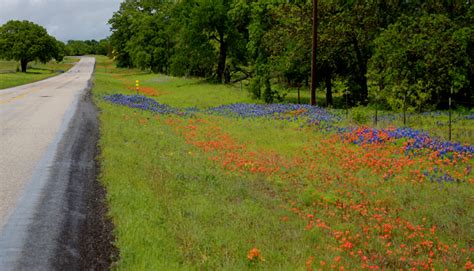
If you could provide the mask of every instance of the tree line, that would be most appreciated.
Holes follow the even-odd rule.
[[[65,54],[72,56],[95,55],[111,55],[112,51],[108,39],[103,39],[99,41],[95,40],[68,40],[65,46]]]
[[[471,0],[370,0],[318,0],[318,19],[317,82],[326,92],[326,105],[334,105],[333,90],[343,91],[342,95],[350,105],[377,103],[389,108],[428,109],[445,106],[451,91],[456,99],[470,104],[473,98],[474,74],[474,8]],[[311,63],[311,46],[312,0],[187,0],[179,1],[125,0],[109,21],[112,31],[110,42],[117,65],[121,67],[136,67],[147,70],[180,76],[186,75],[210,78],[219,83],[227,83],[249,78],[251,93],[257,98],[270,102],[280,99],[284,89],[290,87],[307,87],[310,79]]]

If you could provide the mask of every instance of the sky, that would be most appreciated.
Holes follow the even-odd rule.
[[[46,28],[49,34],[64,42],[68,40],[88,40],[92,39],[99,40],[110,36],[110,27],[107,23],[112,16],[114,12],[118,10],[121,0],[0,0],[0,25],[5,23],[10,20],[29,20]]]

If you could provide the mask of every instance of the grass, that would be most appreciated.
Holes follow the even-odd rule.
[[[122,93],[127,94],[131,94],[135,93],[135,88],[136,80],[140,81],[140,93],[149,95],[153,97],[157,97],[164,103],[180,107],[191,107],[195,106],[203,108],[225,104],[240,102],[251,102],[252,100],[248,97],[247,92],[240,90],[240,84],[230,85],[221,85],[209,83],[201,79],[189,78],[187,79],[147,73],[141,72],[135,70],[121,69],[114,68],[112,63],[108,62],[98,62],[97,69],[106,73],[109,75],[110,82],[114,87],[104,90],[103,94]]]
[[[299,230],[304,223],[296,220],[282,225],[279,218],[286,214],[285,210],[278,208],[284,202],[271,193],[272,188],[263,178],[252,176],[230,175],[218,168],[202,154],[187,146],[182,138],[177,137],[173,129],[156,120],[152,114],[111,105],[96,98],[102,112],[101,117],[102,180],[107,187],[112,216],[117,227],[116,236],[121,258],[115,267],[120,270],[166,270],[202,268],[207,269],[244,269],[250,267],[246,257],[248,250],[255,246],[267,251],[264,256],[271,266],[283,269],[291,268],[296,261],[302,266],[311,247],[301,250],[301,244],[307,242],[306,233]],[[96,97],[115,89],[119,92],[128,92],[121,81],[112,77],[99,64],[96,74],[95,90]],[[168,102],[194,96],[183,91],[183,81],[187,83],[188,91],[203,91],[207,84],[199,85],[193,80],[171,79],[175,82],[166,82],[165,92],[176,93],[179,99],[170,95]],[[247,101],[245,95],[234,94],[227,96],[225,102]],[[219,104],[224,101],[212,97],[200,100],[204,105]],[[134,74],[144,82],[154,75]],[[231,93],[232,89],[222,88],[216,91]],[[277,241],[273,236],[281,236]]]
[[[176,78],[114,68],[110,60],[98,56],[93,93],[101,113],[101,179],[107,190],[111,216],[115,225],[116,244],[120,251],[120,258],[112,267],[117,270],[241,270],[382,269],[449,269],[472,268],[473,212],[471,208],[474,178],[469,169],[474,165],[472,154],[454,154],[452,160],[423,148],[410,156],[403,150],[410,140],[389,141],[378,144],[352,144],[363,132],[324,132],[313,126],[304,125],[304,121],[287,122],[270,118],[236,118],[199,112],[190,117],[175,115],[160,115],[107,102],[102,98],[113,93],[134,94],[134,80],[140,80],[142,94],[172,106],[205,108],[225,104],[251,102],[245,91],[241,91],[239,86],[214,85],[195,79]],[[434,132],[436,121],[444,121],[444,116],[426,117],[422,127]],[[430,177],[442,180],[444,173],[463,180],[459,182],[430,181]],[[461,130],[473,123],[463,119],[455,123]],[[353,119],[341,121],[341,125],[354,124]]]
[[[13,61],[0,60],[0,89],[3,89],[39,81],[56,75],[62,72],[66,71],[74,65],[79,59],[72,57],[66,57],[62,62],[58,63],[54,61],[51,61],[45,64],[37,62],[30,62],[26,73],[18,72],[19,66],[19,62]]]

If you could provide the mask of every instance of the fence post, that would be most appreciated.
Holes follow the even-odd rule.
[[[448,140],[451,141],[452,135],[452,118],[451,114],[452,116],[451,108],[452,98],[451,98],[453,90],[451,86],[451,90],[449,100],[449,123],[448,128],[449,126]]]
[[[345,96],[346,100],[345,98],[346,106],[346,118],[348,118],[348,92],[346,88],[345,92],[346,96],[345,94],[346,98]]]

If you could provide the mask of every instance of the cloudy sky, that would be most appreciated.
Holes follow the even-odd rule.
[[[99,40],[107,37],[110,33],[107,22],[119,7],[121,0],[0,0],[0,25],[10,20],[28,20],[36,23],[46,28],[49,34],[60,40],[65,41],[72,39],[83,40],[94,39]]]

